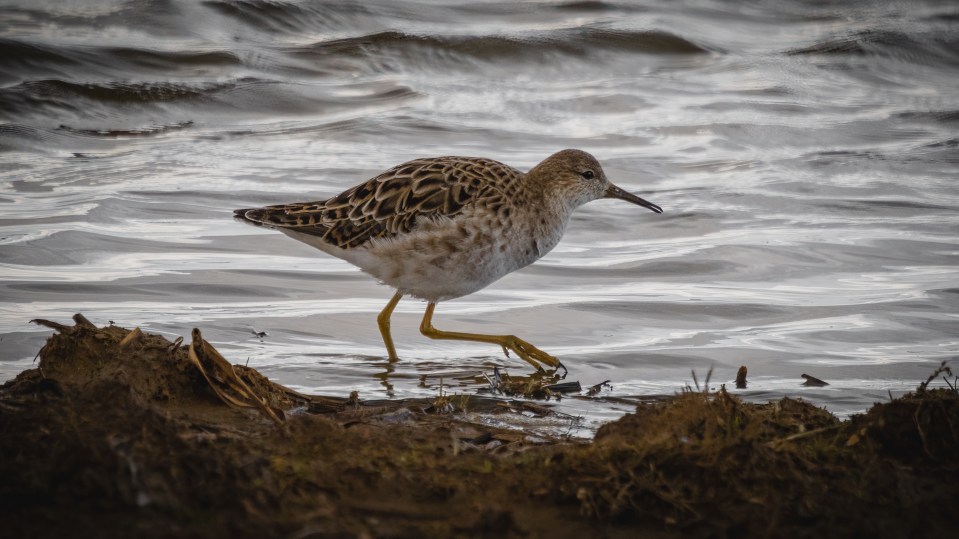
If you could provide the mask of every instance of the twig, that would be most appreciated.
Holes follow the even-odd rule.
[[[68,326],[55,322],[43,319],[34,319],[29,321],[32,323],[50,328],[62,334],[69,334],[74,331],[74,327]]]
[[[131,331],[118,343],[118,347],[122,349],[130,345],[136,341],[142,336],[142,330],[138,327],[136,327]]]
[[[263,399],[238,376],[232,365],[211,345],[203,339],[199,328],[194,328],[192,334],[192,342],[188,350],[188,358],[200,371],[210,387],[219,398],[230,406],[241,407],[257,407],[272,420],[279,424],[284,423],[267,402]]]
[[[86,317],[79,313],[76,313],[72,318],[75,322],[77,326],[90,330],[98,330],[97,326],[92,323]]]
[[[737,389],[747,389],[747,367],[744,365],[739,367],[736,377],[735,382]]]
[[[947,361],[942,361],[939,367],[928,377],[926,381],[922,382],[917,389],[917,393],[924,393],[926,390],[929,383],[930,383],[941,374],[945,373],[950,376],[954,376],[951,370],[947,365]]]
[[[813,430],[795,434],[779,439],[768,442],[767,445],[772,448],[777,445],[787,442],[792,441],[814,435],[841,427],[841,424],[837,424]]]

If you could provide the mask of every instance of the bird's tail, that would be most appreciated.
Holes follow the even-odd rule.
[[[234,210],[234,218],[239,221],[256,226],[274,228],[269,222],[264,219],[266,213],[263,208],[246,208],[244,209],[238,209]]]

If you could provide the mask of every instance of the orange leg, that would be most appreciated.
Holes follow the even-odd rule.
[[[461,340],[490,343],[500,345],[508,357],[511,350],[538,370],[543,371],[540,362],[555,368],[564,367],[558,359],[542,351],[531,344],[513,335],[492,335],[452,332],[438,330],[432,326],[432,317],[436,304],[433,302],[429,302],[420,329],[422,334],[433,339]]]
[[[390,318],[392,313],[402,296],[401,292],[397,292],[385,307],[380,313],[377,318],[378,325],[388,352],[390,363],[395,362],[399,359],[397,355],[390,331]]]

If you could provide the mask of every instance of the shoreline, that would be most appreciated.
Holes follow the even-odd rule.
[[[550,413],[533,401],[456,395],[430,399],[365,401],[357,396],[307,396],[275,384],[248,367],[232,366],[195,331],[192,345],[117,326],[97,327],[78,314],[73,327],[40,320],[57,331],[39,352],[39,364],[0,386],[0,511],[11,534],[19,536],[141,536],[432,537],[654,536],[659,537],[854,535],[946,537],[953,531],[951,502],[959,492],[959,393],[954,389],[920,389],[844,421],[802,400],[786,398],[765,404],[748,404],[721,389],[713,392],[686,391],[664,400],[639,404],[635,412],[601,427],[592,441],[524,434],[521,430],[490,426],[484,413],[506,423],[524,413]]]

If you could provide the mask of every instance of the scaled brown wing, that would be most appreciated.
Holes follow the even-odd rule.
[[[237,210],[237,215],[243,219],[278,228],[286,228],[321,237],[330,244],[346,249],[362,245],[373,239],[389,237],[410,231],[419,219],[435,219],[441,217],[454,217],[485,191],[501,184],[505,179],[519,175],[515,169],[492,160],[460,157],[441,157],[409,161],[393,168],[328,200],[275,206],[248,210]]]

